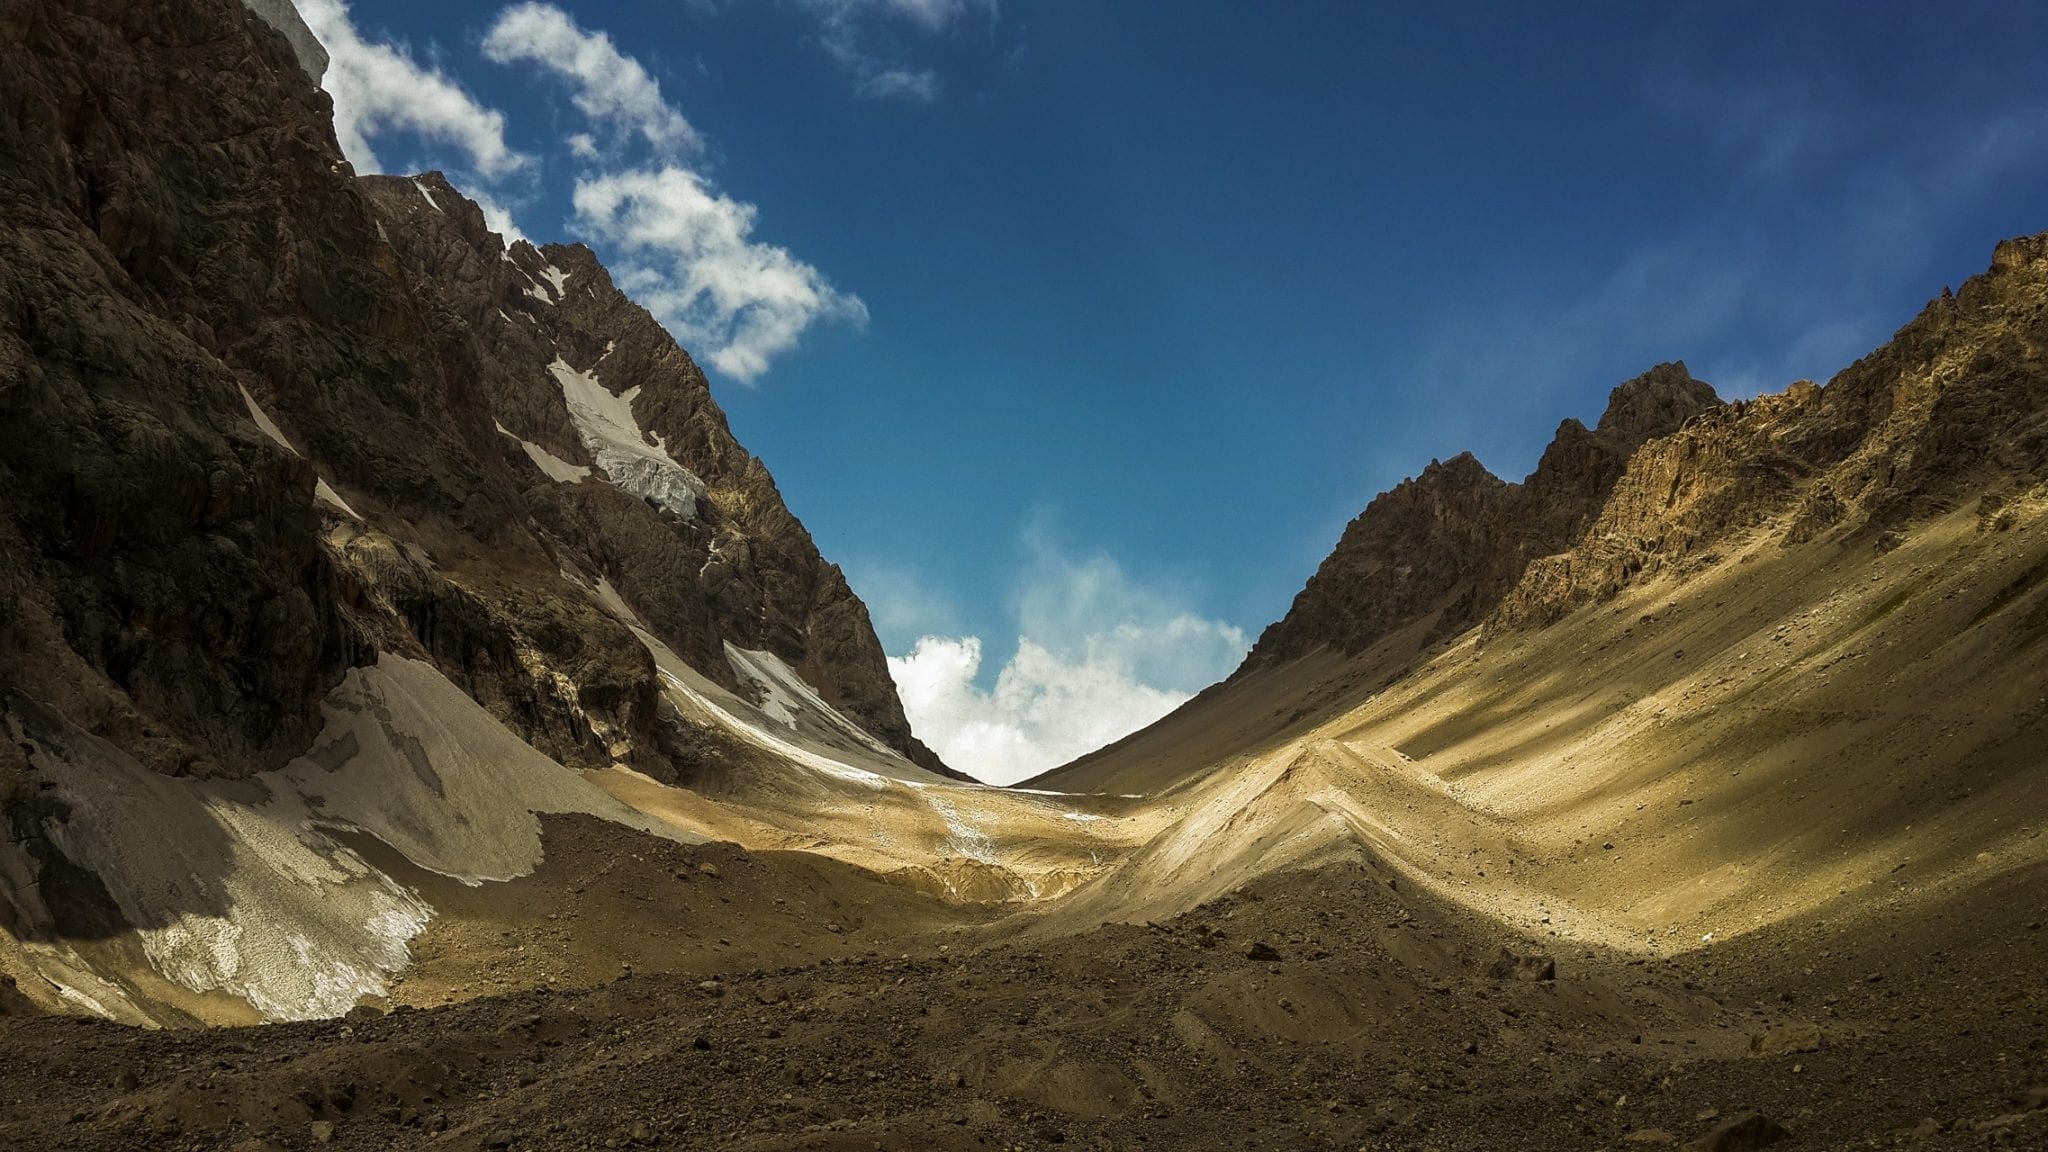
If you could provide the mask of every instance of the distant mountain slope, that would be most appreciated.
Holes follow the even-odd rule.
[[[1679,415],[1667,406],[1632,455],[1584,471],[1605,491],[1554,522],[1578,526],[1564,548],[1528,559],[1515,581],[1488,583],[1501,542],[1557,540],[1501,511],[1516,494],[1465,459],[1438,465],[1375,502],[1243,672],[1127,741],[1040,778],[1041,787],[1152,795],[1156,827],[1141,849],[1055,907],[1044,930],[1169,917],[1269,873],[1361,851],[1402,878],[1533,936],[1559,935],[1643,954],[1688,950],[1787,920],[1834,926],[1931,907],[2048,865],[2048,321],[2048,234],[1999,244],[1990,269],[1929,306],[1885,345],[1829,382]]]
[[[1937,516],[1982,507],[1987,524],[2017,516],[2048,470],[2048,320],[2048,234],[1999,244],[1990,269],[1932,303],[1888,343],[1820,387],[1802,381],[1783,393],[1723,405],[1680,364],[1663,365],[1617,388],[1595,432],[1566,420],[1535,472],[1521,485],[1503,484],[1467,455],[1437,463],[1378,498],[1357,518],[1282,620],[1267,629],[1239,672],[1144,732],[1038,779],[1037,784],[1081,791],[1152,791],[1191,779],[1236,755],[1272,746],[1415,675],[1428,658],[1460,635],[1497,647],[1534,628],[1575,628],[1579,613],[1645,583],[1703,573],[1741,549],[1759,582],[1777,565],[1803,563],[1809,549],[1890,549]]]
[[[1606,411],[1592,432],[1575,419],[1565,419],[1531,475],[1521,485],[1502,483],[1468,453],[1430,466],[1378,498],[1347,527],[1337,546],[1298,596],[1286,616],[1265,630],[1244,663],[1245,670],[1274,666],[1326,645],[1352,655],[1418,619],[1431,615],[1434,635],[1454,634],[1484,619],[1534,559],[1569,549],[1597,515],[1632,454],[1647,441],[1676,431],[1686,420],[1719,404],[1711,387],[1692,378],[1682,362],[1660,366],[1613,389]]]

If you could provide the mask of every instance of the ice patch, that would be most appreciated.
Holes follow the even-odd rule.
[[[500,423],[495,425],[497,431],[518,441],[531,461],[549,478],[560,483],[576,483],[590,475],[590,468],[569,463],[536,444],[519,438]]]
[[[703,710],[709,713],[724,726],[746,741],[808,768],[877,789],[887,787],[889,777],[809,751],[743,720],[667,669],[660,669],[661,675],[669,687]]]
[[[98,877],[159,974],[188,989],[239,996],[272,1020],[338,1016],[362,997],[385,994],[390,976],[409,962],[409,944],[431,918],[432,908],[329,833],[355,830],[382,840],[418,866],[472,884],[527,875],[541,860],[539,813],[581,812],[678,840],[683,835],[632,810],[520,740],[431,666],[386,654],[372,667],[352,669],[322,705],[327,723],[307,756],[243,782],[179,780],[150,771],[116,747],[42,711],[23,712],[9,719],[7,736],[32,749],[32,764],[69,811],[43,828],[57,850]]]
[[[280,429],[260,407],[246,387],[238,383],[239,390],[251,419],[266,436],[279,446],[296,456],[301,455],[285,436]]]
[[[695,519],[697,503],[708,491],[701,480],[673,460],[659,442],[651,444],[632,413],[632,402],[641,390],[638,384],[620,394],[611,394],[593,373],[578,371],[558,357],[548,366],[563,391],[565,403],[580,436],[599,469],[618,488],[651,501],[687,519]]]
[[[304,457],[290,442],[270,417],[263,411],[245,386],[237,384],[249,415],[260,431],[279,446],[296,456]],[[352,509],[325,479],[316,476],[315,499],[328,504],[354,519],[360,521],[364,518]]]
[[[352,518],[360,521],[364,519],[350,507],[325,479],[316,478],[315,498],[335,508]]]
[[[783,661],[769,651],[742,649],[728,642],[724,646],[728,663],[743,681],[757,686],[763,692],[763,700],[757,706],[763,713],[793,729],[798,729],[802,720],[810,720],[813,726],[835,735],[850,738],[869,750],[893,757],[898,754],[849,719],[818,696],[814,689]]]

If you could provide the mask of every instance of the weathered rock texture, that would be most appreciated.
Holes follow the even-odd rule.
[[[1280,664],[1327,646],[1349,656],[1422,621],[1437,638],[1482,625],[1490,632],[1547,625],[1579,606],[1608,599],[1637,580],[1683,565],[1711,563],[1719,546],[1743,533],[1774,531],[1788,547],[1826,538],[1885,547],[1904,523],[1979,499],[1991,519],[2004,492],[2021,492],[2048,468],[2048,234],[1999,244],[1990,269],[1936,300],[1881,348],[1841,372],[1825,388],[1802,380],[1784,392],[1724,405],[1680,364],[1662,365],[1616,389],[1595,431],[1565,420],[1534,473],[1520,485],[1503,484],[1468,455],[1437,463],[1374,500],[1352,524],[1282,620],[1265,630],[1240,672]]]
[[[1440,462],[1378,497],[1348,526],[1336,548],[1296,598],[1287,616],[1265,630],[1244,664],[1246,670],[1282,663],[1328,644],[1349,655],[1400,629],[1430,617],[1434,635],[1454,634],[1482,621],[1514,586],[1534,560],[1569,549],[1594,521],[1636,449],[1719,404],[1711,387],[1692,378],[1682,362],[1662,365],[1615,388],[1596,428],[1589,431],[1577,419],[1565,419],[1531,475],[1519,486],[1498,480],[1468,453]]]
[[[1841,372],[1825,388],[1801,381],[1785,392],[1715,408],[1634,454],[1593,524],[1571,550],[1535,561],[1499,607],[1492,626],[1513,628],[1550,623],[1579,605],[1606,599],[1637,579],[1710,556],[1719,543],[1749,531],[1778,531],[1788,546],[1826,537],[1884,547],[1893,529],[1972,499],[1995,507],[2002,491],[2022,491],[2048,470],[2048,234],[2000,243],[1989,270],[1933,302],[1882,347]]]
[[[766,469],[734,441],[695,364],[582,248],[505,249],[474,207],[440,179],[358,178],[337,152],[328,102],[285,37],[237,2],[23,1],[0,10],[0,695],[29,697],[167,772],[233,776],[283,764],[311,742],[322,696],[381,650],[428,659],[535,746],[573,766],[623,761],[666,776],[672,723],[645,647],[587,591],[606,580],[649,629],[710,677],[738,688],[723,645],[771,650],[877,737],[931,767],[938,762],[912,738],[864,608],[783,504]],[[593,464],[553,365],[587,374],[652,437],[627,452],[673,458],[666,478],[703,489],[687,516],[621,489],[601,470],[574,484],[548,477],[522,439],[571,466]]]

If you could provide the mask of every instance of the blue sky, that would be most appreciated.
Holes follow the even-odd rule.
[[[338,62],[330,77],[353,158],[393,172],[440,166],[535,238],[589,240],[703,361],[742,441],[768,461],[793,508],[870,603],[921,732],[962,767],[1009,779],[1138,725],[1229,670],[1372,496],[1435,458],[1470,449],[1498,474],[1519,479],[1564,416],[1596,417],[1608,388],[1660,360],[1681,359],[1729,396],[1827,376],[1881,342],[1932,296],[1985,266],[1996,239],[2048,228],[2048,17],[2023,4],[1425,6],[988,0],[738,0],[502,6],[300,0]]]

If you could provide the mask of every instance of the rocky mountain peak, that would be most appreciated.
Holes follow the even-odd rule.
[[[1693,377],[1682,360],[1658,365],[1613,389],[1595,431],[1632,450],[1647,440],[1676,431],[1688,418],[1720,403],[1713,387]]]
[[[301,69],[317,85],[324,76],[330,60],[326,49],[305,23],[292,0],[243,0],[244,5],[265,23],[286,38]]]
[[[336,148],[329,105],[290,3],[196,0],[180,5],[38,4],[0,40],[0,96],[14,112],[0,126],[11,177],[0,198],[0,448],[0,692],[20,693],[167,772],[235,776],[276,767],[302,752],[321,723],[320,702],[350,671],[387,654],[428,661],[532,746],[572,767],[625,763],[670,778],[690,770],[647,641],[667,646],[707,680],[742,697],[763,690],[747,670],[779,668],[894,752],[940,767],[911,734],[865,609],[782,500],[766,467],[735,441],[695,361],[578,246],[506,244],[442,173],[356,177]]]
[[[1632,453],[1647,440],[1677,431],[1689,418],[1720,404],[1711,386],[1693,378],[1682,362],[1663,363],[1613,389],[1596,430],[1571,417],[1563,420],[1532,474],[1518,485],[1497,479],[1469,452],[1430,465],[1376,499],[1346,530],[1336,548],[1294,602],[1287,616],[1266,631],[1245,662],[1246,669],[1270,666],[1327,646],[1352,655],[1418,624],[1423,638],[1448,634],[1479,623],[1499,603],[1534,559],[1568,549],[1597,515]]]

